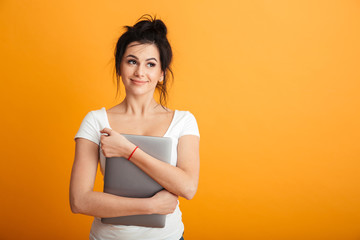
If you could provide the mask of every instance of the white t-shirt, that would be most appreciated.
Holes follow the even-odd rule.
[[[176,240],[180,239],[184,230],[184,226],[181,219],[182,214],[179,208],[179,201],[174,213],[166,215],[166,222],[164,228],[151,228],[135,226],[114,225],[101,223],[101,219],[96,217],[94,219],[90,233],[90,239],[94,239],[98,240],[103,239],[116,239],[137,240],[141,239],[148,240],[158,240],[162,239],[171,240]],[[85,138],[99,145],[100,165],[101,172],[104,173],[105,165],[105,157],[102,152],[101,149],[100,137],[101,135],[100,131],[104,128],[111,128],[108,119],[105,107],[101,108],[102,109],[90,111],[83,120],[77,133],[74,138]],[[177,148],[179,137],[186,135],[193,135],[200,136],[197,123],[195,117],[188,111],[181,111],[175,110],[175,112],[171,123],[164,136],[172,138],[172,158],[170,164],[176,167],[177,161]]]

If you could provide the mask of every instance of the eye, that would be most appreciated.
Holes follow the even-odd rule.
[[[148,65],[146,66],[151,67],[155,67],[157,65],[154,63],[150,62],[146,64]]]
[[[136,61],[132,59],[131,59],[127,61],[129,64],[134,65],[136,64]]]

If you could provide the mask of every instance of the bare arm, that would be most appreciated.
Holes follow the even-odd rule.
[[[70,183],[70,202],[71,210],[75,213],[79,213],[99,217],[113,217],[140,214],[151,214],[155,213],[160,214],[168,214],[173,212],[177,204],[177,196],[163,190],[151,198],[129,198],[121,197],[101,192],[94,192],[93,189],[97,169],[98,159],[98,154],[99,146],[96,144],[86,139],[78,138],[76,140],[75,156]]]

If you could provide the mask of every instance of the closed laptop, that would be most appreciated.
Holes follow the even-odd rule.
[[[120,196],[134,198],[148,198],[153,196],[164,188],[134,164],[123,157],[111,157],[106,159],[104,179],[104,192]],[[142,150],[153,157],[162,161],[170,164],[171,156],[172,142],[171,138],[165,137],[158,137],[134,135],[123,134],[129,141],[138,146]],[[165,226],[166,215],[154,214],[148,215],[136,215],[107,218],[101,218],[102,223],[122,225],[129,225],[151,227],[161,228]]]

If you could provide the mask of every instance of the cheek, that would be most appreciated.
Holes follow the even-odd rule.
[[[162,75],[161,76],[161,72],[157,71],[152,71],[154,72],[150,72],[148,75],[148,77],[152,80],[157,82],[158,81],[159,81]]]
[[[128,68],[124,68],[121,72],[121,75],[122,81],[126,80],[132,77],[133,75],[133,71],[130,71],[132,70]]]
[[[129,69],[127,67],[121,66],[120,71],[121,71],[121,75],[128,75]]]
[[[129,65],[127,62],[122,62],[120,66],[121,75],[129,75],[133,73],[134,71],[134,66]]]

